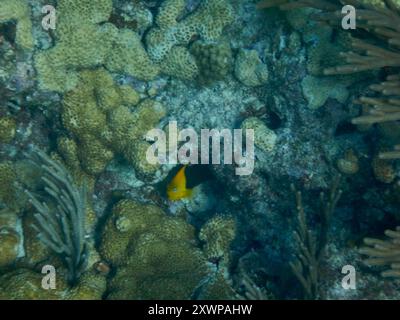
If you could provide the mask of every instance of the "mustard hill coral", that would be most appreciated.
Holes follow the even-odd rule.
[[[82,71],[79,75],[80,80],[77,88],[66,93],[63,100],[62,120],[64,125],[74,139],[63,137],[59,139],[58,144],[59,151],[72,167],[81,167],[89,174],[96,175],[103,171],[108,162],[112,159],[115,153],[122,154],[138,170],[138,174],[144,176],[151,175],[157,167],[148,164],[145,157],[145,153],[149,145],[143,138],[144,133],[156,126],[165,113],[164,107],[160,103],[150,100],[144,100],[139,105],[139,94],[129,86],[117,86],[107,71],[103,69],[94,70]]]
[[[17,213],[6,208],[0,211],[0,269],[9,266],[14,263],[19,255],[19,250],[21,246],[21,238],[17,231],[17,225],[18,227],[17,218]]]
[[[0,299],[5,300],[54,300],[58,299],[77,300],[94,300],[101,299],[106,287],[106,280],[104,276],[92,270],[85,273],[81,278],[78,284],[72,288],[68,287],[65,281],[59,277],[56,278],[56,289],[44,290],[42,287],[43,274],[27,269],[17,269],[17,270],[6,273],[0,277]]]
[[[163,62],[161,67],[164,74],[177,78],[185,80],[193,80],[197,77],[199,73],[199,69],[197,65],[194,57],[190,53],[186,47],[180,46],[174,46],[168,54]]]
[[[118,34],[113,45],[113,48],[106,61],[106,68],[112,72],[126,73],[142,80],[152,80],[159,74],[159,67],[151,61],[142,45],[141,40],[138,34],[128,29],[121,29]]]
[[[229,43],[225,42],[213,44],[206,43],[202,41],[196,41],[193,45],[191,49],[191,53],[195,56],[196,60],[199,70],[199,82],[206,84],[211,82],[215,80],[220,80],[224,78],[231,70],[233,66],[233,58],[231,49]]]
[[[0,143],[8,143],[14,138],[16,131],[16,123],[14,119],[10,117],[0,117]]]
[[[217,41],[220,37],[224,28],[230,24],[233,20],[233,10],[229,2],[224,0],[206,0],[202,1],[197,9],[187,17],[178,22],[180,15],[184,12],[185,4],[185,0],[168,0],[163,2],[156,18],[156,27],[152,28],[146,37],[147,51],[152,60],[158,62],[162,62],[169,54],[174,46],[187,46],[191,40],[197,37],[202,40],[210,42]],[[182,49],[174,53],[182,55]],[[170,56],[169,61],[178,59]]]
[[[2,0],[0,3],[0,23],[14,20],[17,22],[16,31],[16,37],[15,41],[17,45],[23,49],[31,50],[34,46],[34,41],[32,35],[32,24],[30,18],[31,11],[29,5],[26,1],[22,0]]]
[[[106,223],[103,233],[100,249],[101,253],[105,259],[117,268],[117,273],[111,281],[109,286],[110,294],[108,298],[113,299],[188,299],[202,279],[207,275],[207,270],[204,257],[199,249],[194,246],[194,229],[182,219],[167,216],[160,208],[152,205],[145,205],[129,200],[122,200],[114,207],[112,215]]]
[[[218,215],[206,223],[201,229],[199,236],[200,240],[205,242],[204,252],[208,260],[220,261],[221,263],[226,265],[229,261],[230,253],[230,245],[231,241],[235,238],[236,232],[236,228],[235,221],[232,217],[222,216]]]
[[[158,68],[149,60],[137,34],[125,29],[120,30],[112,24],[107,22],[112,10],[112,0],[91,1],[69,0],[59,0],[57,10],[57,25],[55,46],[47,50],[37,53],[35,57],[35,65],[38,72],[39,86],[46,90],[63,92],[73,89],[79,81],[78,69],[87,68],[93,68],[104,64],[112,71],[123,72],[143,80],[151,80],[158,74]]]
[[[241,129],[254,129],[254,142],[256,146],[260,149],[265,152],[270,152],[274,150],[277,139],[277,136],[274,131],[270,129],[259,119],[255,117],[251,117],[244,120],[241,125]]]
[[[18,208],[18,203],[16,193],[17,191],[14,185],[17,181],[17,177],[13,163],[5,161],[6,162],[0,162],[0,203],[3,203],[4,206],[10,208]]]

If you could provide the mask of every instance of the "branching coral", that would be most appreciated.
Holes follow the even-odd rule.
[[[337,175],[332,184],[328,197],[327,199],[324,193],[320,193],[321,213],[321,226],[318,237],[315,237],[309,228],[306,219],[301,192],[292,185],[292,189],[295,193],[296,197],[296,207],[298,218],[298,222],[294,237],[299,247],[296,259],[289,263],[294,274],[304,289],[305,298],[310,299],[315,299],[318,295],[319,271],[320,265],[328,239],[328,231],[330,224],[331,217],[335,209],[337,203],[341,197],[342,191],[339,187],[341,176]]]
[[[39,200],[39,198],[28,190],[26,191],[32,204],[38,212],[35,216],[37,223],[35,228],[38,232],[39,239],[62,259],[68,271],[67,280],[71,285],[75,284],[86,267],[88,257],[88,253],[85,236],[86,192],[85,187],[78,189],[75,185],[68,171],[59,163],[53,160],[43,152],[35,149],[30,157],[41,167],[44,173],[42,179],[45,185],[44,191],[55,201],[57,212],[54,212],[48,202]]]
[[[371,266],[388,266],[391,268],[387,270],[380,273],[384,277],[393,277],[400,278],[400,227],[397,227],[396,230],[386,230],[385,235],[389,238],[385,240],[376,239],[372,238],[365,238],[364,242],[366,246],[360,249],[360,253],[361,253],[370,257],[365,260],[365,263]]]

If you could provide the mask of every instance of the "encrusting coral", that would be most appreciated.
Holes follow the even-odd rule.
[[[18,46],[22,49],[32,50],[34,46],[34,40],[32,35],[31,10],[27,1],[23,0],[2,0],[0,3],[0,23],[16,20],[16,35],[15,41]]]
[[[182,219],[166,216],[160,208],[152,205],[145,205],[129,200],[122,200],[114,207],[112,215],[106,224],[103,234],[100,250],[104,258],[116,268],[117,272],[110,284],[110,299],[188,299],[198,284],[207,274],[207,269],[201,251],[194,246],[194,229]]]
[[[233,58],[232,51],[230,47],[229,43],[224,42],[215,44],[211,44],[200,41],[196,41],[191,48],[190,51],[196,59],[196,62],[199,69],[198,81],[201,83],[207,84],[215,80],[220,80],[224,78],[231,70],[233,65]]]
[[[9,143],[14,138],[16,131],[16,123],[14,119],[10,117],[0,117],[0,143]]]
[[[103,257],[116,271],[115,275],[110,281],[108,299],[189,299],[199,289],[206,297],[207,288],[211,290],[207,284],[223,288],[230,287],[225,278],[215,278],[216,274],[207,264],[206,256],[196,245],[194,228],[181,218],[167,216],[158,206],[142,204],[131,200],[122,200],[114,206],[112,214],[106,222],[103,232],[100,250]],[[217,219],[211,222],[202,233],[207,242],[208,253],[228,254],[229,245],[234,236],[233,220]],[[216,232],[211,236],[207,230]],[[217,251],[210,249],[218,247]]]
[[[74,288],[69,287],[63,279],[58,277],[56,279],[56,288],[47,290],[43,289],[42,284],[44,274],[28,269],[21,268],[4,274],[0,277],[0,299],[15,300],[59,300],[63,299],[70,300],[94,300],[101,299],[103,294],[106,289],[106,278],[92,269],[82,275],[78,284]]]
[[[11,210],[7,208],[0,210],[0,269],[7,267],[15,263],[19,255],[22,240],[20,236],[17,231],[18,227],[17,214]]]
[[[264,85],[268,80],[269,75],[267,65],[262,62],[257,51],[255,50],[251,50],[241,49],[238,54],[236,58],[235,67],[235,77],[245,85],[250,87]]]
[[[199,239],[205,242],[203,250],[208,260],[215,261],[219,261],[219,263],[228,265],[230,258],[230,244],[234,238],[236,234],[236,227],[234,219],[232,217],[220,216],[218,215],[207,222],[201,229],[199,235]]]
[[[243,129],[249,129],[254,130],[254,142],[256,146],[260,149],[265,152],[270,152],[274,150],[277,140],[277,136],[275,132],[267,127],[261,119],[254,117],[249,117],[242,122],[241,127]]]
[[[6,207],[11,208],[19,208],[19,203],[17,195],[17,190],[15,184],[17,181],[17,175],[15,169],[14,163],[8,161],[0,162],[0,204]]]

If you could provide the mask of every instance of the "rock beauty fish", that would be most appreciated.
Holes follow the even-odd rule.
[[[188,189],[187,187],[187,183],[185,171],[188,165],[184,165],[177,173],[170,182],[167,187],[167,195],[169,200],[174,201],[180,200],[191,196],[192,194],[192,189]]]

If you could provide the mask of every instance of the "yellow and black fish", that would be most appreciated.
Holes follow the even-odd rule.
[[[193,188],[203,182],[211,178],[210,172],[203,167],[205,166],[191,166],[185,165],[180,167],[177,172],[173,175],[172,179],[170,178],[167,180],[171,179],[169,183],[167,184],[166,191],[168,199],[172,201],[175,201],[191,197],[193,193]]]

